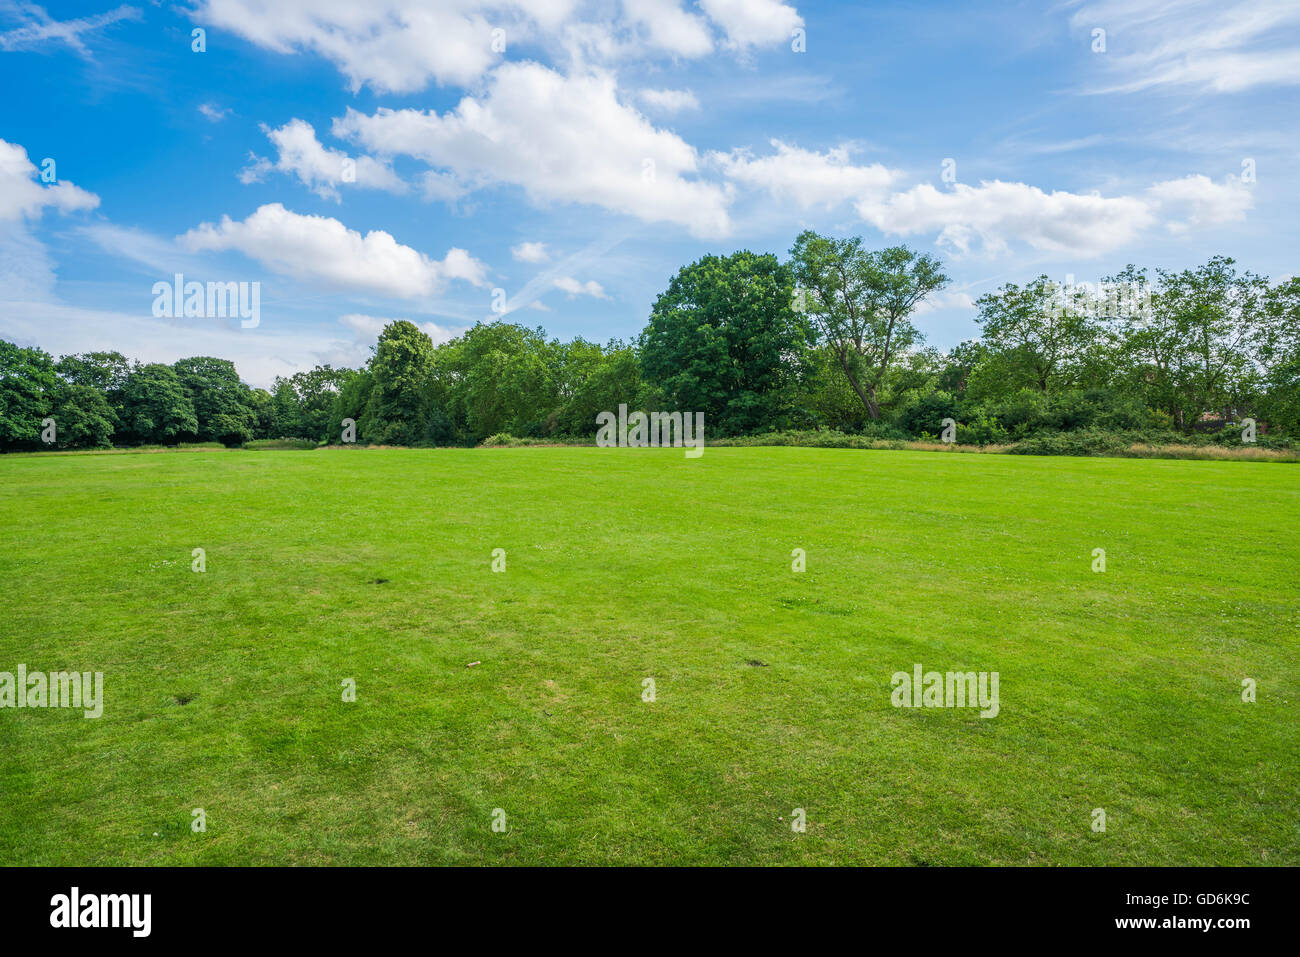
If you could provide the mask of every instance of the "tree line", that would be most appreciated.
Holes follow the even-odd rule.
[[[283,437],[338,443],[344,419],[354,419],[357,442],[386,445],[471,445],[497,435],[556,440],[591,438],[597,413],[619,407],[704,412],[710,436],[741,436],[780,431],[827,430],[885,438],[937,438],[948,419],[956,423],[956,441],[985,444],[1084,430],[1176,436],[1231,428],[1249,416],[1271,438],[1300,438],[1300,277],[1273,282],[1222,256],[1181,272],[1131,266],[1097,284],[1060,284],[1042,275],[1023,285],[1008,283],[975,301],[980,336],[944,353],[927,346],[915,318],[950,283],[938,258],[900,246],[868,250],[860,238],[834,239],[807,230],[798,237],[786,258],[743,250],[727,256],[707,255],[679,270],[656,300],[644,331],[632,342],[547,339],[546,332],[503,321],[481,323],[440,346],[410,321],[393,321],[383,331],[362,369],[319,367],[275,380],[270,391],[246,386],[229,360],[197,356],[169,364],[132,362],[114,351],[60,357],[0,340],[0,448],[7,450],[212,442],[229,445]],[[56,442],[42,441],[42,422],[56,422]]]

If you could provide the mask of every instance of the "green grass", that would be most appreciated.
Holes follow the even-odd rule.
[[[1300,470],[1261,463],[994,456],[788,448],[711,448],[696,461],[677,450],[553,449],[342,451],[0,456],[0,669],[104,671],[106,706],[99,721],[65,710],[0,710],[0,864],[485,863],[1300,864],[1298,705],[1300,701]],[[919,662],[928,669],[1000,672],[1000,715],[982,720],[974,710],[892,708],[890,676]],[[1258,703],[1241,702],[1242,678],[1258,681]],[[790,831],[793,808],[807,809],[807,833]],[[208,832],[191,833],[191,809],[205,809]],[[190,571],[192,548],[206,548],[207,572]],[[807,572],[790,571],[794,547],[807,549]],[[341,701],[342,679],[357,680],[357,702]],[[491,572],[492,549],[507,550],[507,571]],[[493,808],[506,810],[508,831],[491,831]],[[1096,807],[1109,815],[1105,834],[1089,827]],[[1107,572],[1090,570],[1096,547],[1107,550]],[[655,678],[657,701],[641,701],[643,678]]]

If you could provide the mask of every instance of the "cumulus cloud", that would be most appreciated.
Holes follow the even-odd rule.
[[[727,189],[692,177],[701,165],[695,149],[672,132],[655,128],[642,114],[620,102],[613,75],[598,71],[568,77],[537,63],[508,63],[494,71],[483,95],[465,97],[454,110],[444,112],[381,108],[371,116],[352,110],[334,123],[334,135],[354,139],[376,154],[408,154],[471,185],[510,184],[523,188],[533,202],[568,202],[593,204],[649,222],[675,222],[699,236],[723,236],[730,230]]]
[[[511,251],[513,258],[517,261],[532,263],[541,263],[546,261],[550,258],[545,243],[539,242],[530,242],[526,241],[512,247]]]
[[[1019,182],[985,181],[976,186],[958,183],[946,191],[925,183],[879,200],[861,200],[855,205],[860,216],[885,234],[902,235],[935,234],[937,244],[961,253],[971,252],[977,245],[990,254],[1002,251],[1018,240],[1037,250],[1093,257],[1130,243],[1160,222],[1173,231],[1240,220],[1254,203],[1250,192],[1241,182],[1217,184],[1202,175],[1180,179],[1160,182],[1135,195],[1104,197],[1097,193],[1050,192]]]
[[[1050,192],[1022,182],[986,181],[973,185],[959,183],[943,190],[928,183],[897,189],[901,174],[880,164],[853,165],[846,146],[818,153],[773,140],[774,153],[756,158],[747,150],[710,154],[709,158],[732,182],[792,202],[801,209],[828,208],[850,200],[861,219],[891,236],[930,236],[940,246],[962,255],[976,251],[991,254],[1007,251],[1014,242],[1042,251],[1093,257],[1131,242],[1158,225],[1173,233],[1239,221],[1253,205],[1252,192],[1239,180],[1231,177],[1218,184],[1202,174],[1164,181],[1129,195],[1112,196],[1056,190]]]
[[[689,90],[661,89],[644,89],[639,92],[638,97],[646,108],[661,114],[673,114],[686,110],[696,110],[700,109],[700,104],[693,92]]]
[[[262,123],[261,129],[278,149],[278,158],[274,164],[255,155],[253,164],[242,171],[240,178],[245,182],[259,181],[272,169],[294,175],[306,186],[322,198],[339,200],[338,186],[346,184],[398,193],[406,192],[407,186],[388,165],[368,156],[351,157],[343,151],[324,147],[317,138],[314,128],[306,122],[295,118],[276,130]]]
[[[1172,233],[1181,233],[1190,229],[1244,220],[1248,211],[1253,207],[1253,193],[1238,179],[1230,177],[1219,184],[1200,174],[1158,183],[1147,190],[1147,197],[1166,218],[1166,229]]]
[[[340,323],[357,333],[361,341],[368,343],[375,341],[386,326],[396,321],[405,321],[412,322],[429,336],[435,346],[440,345],[453,339],[464,333],[468,327],[445,327],[432,322],[420,322],[404,317],[378,317],[365,314],[352,313],[344,315],[339,318]]]
[[[432,259],[412,248],[399,243],[388,233],[379,229],[363,235],[333,218],[293,213],[278,203],[264,205],[240,223],[224,216],[219,224],[203,223],[177,239],[181,246],[194,251],[237,250],[275,272],[298,279],[315,281],[338,287],[410,299],[428,297],[440,291],[449,280],[458,279],[480,286],[486,285],[486,267],[462,249],[452,248],[441,261]]]
[[[208,0],[200,8],[200,21],[233,32],[262,47],[283,54],[308,51],[329,59],[348,79],[353,92],[367,84],[381,92],[406,93],[424,88],[431,81],[464,85],[478,79],[500,56],[492,50],[492,29],[498,25],[468,3],[451,0],[372,0],[363,4],[339,0]],[[510,9],[514,4],[482,5],[487,9]]]
[[[346,76],[354,93],[366,84],[378,92],[405,93],[418,91],[432,82],[468,87],[504,59],[495,38],[509,45],[523,41],[568,54],[576,62],[622,63],[631,57],[663,55],[691,59],[711,53],[719,43],[743,53],[755,47],[789,43],[791,29],[804,23],[794,7],[776,0],[700,0],[701,14],[678,0],[578,0],[367,0],[366,4],[336,0],[201,0],[199,15],[203,21],[234,32],[266,49],[285,54],[308,52],[327,58]]]
[[[775,0],[700,0],[700,5],[707,15],[724,30],[729,45],[740,48],[771,45],[788,42],[794,29],[803,25],[804,21],[795,8]]]
[[[676,0],[623,0],[623,11],[631,22],[641,28],[648,44],[653,47],[680,56],[690,58],[698,57],[713,51],[713,39],[704,18],[684,10]]]
[[[921,184],[883,199],[856,203],[858,214],[884,233],[895,235],[936,234],[936,244],[965,254],[978,243],[988,252],[1004,251],[1013,238],[1040,250],[1094,255],[1131,241],[1152,223],[1152,212],[1147,203],[1132,197],[1111,198],[1060,191],[1047,192],[1024,183],[988,181],[975,186],[958,183],[949,190],[940,190],[929,184]]]
[[[68,182],[45,184],[39,181],[40,170],[31,162],[26,151],[22,146],[0,139],[0,221],[35,218],[47,207],[64,213],[95,208],[99,205],[99,197]]]
[[[594,281],[581,282],[569,276],[563,276],[552,280],[555,287],[569,294],[570,299],[580,295],[585,295],[600,299],[609,299],[601,285]]]
[[[720,166],[729,179],[751,188],[765,190],[778,199],[789,199],[804,209],[816,206],[829,207],[848,200],[880,195],[897,179],[898,174],[877,163],[865,166],[852,165],[848,147],[833,148],[824,153],[805,150],[774,139],[770,143],[776,150],[775,154],[755,159],[747,150],[711,154],[709,158]]]

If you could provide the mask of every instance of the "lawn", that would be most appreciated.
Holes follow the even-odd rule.
[[[103,671],[105,711],[97,721],[70,710],[0,708],[0,864],[842,863],[883,864],[1300,864],[1300,539],[1300,469],[1284,464],[1030,457],[788,448],[712,448],[690,461],[677,450],[530,448],[483,450],[237,451],[0,456],[0,671]],[[1000,710],[892,707],[891,675],[923,668],[1000,674]],[[206,549],[206,572],[191,571],[193,548]],[[1257,702],[1242,702],[1243,678],[1257,682]],[[806,572],[791,571],[793,548],[806,550]],[[805,809],[806,832],[790,828],[794,808]],[[203,808],[207,831],[191,830],[193,809]],[[1106,549],[1106,571],[1093,572],[1095,548]]]

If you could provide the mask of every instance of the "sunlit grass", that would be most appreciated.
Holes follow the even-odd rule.
[[[106,706],[99,721],[66,711],[0,709],[0,863],[514,863],[1299,864],[1297,707],[1300,670],[1300,471],[1261,464],[771,448],[711,448],[696,461],[675,450],[527,448],[470,450],[347,450],[0,456],[0,669],[104,671]],[[928,669],[1000,672],[1000,713],[891,707],[891,675],[917,663]],[[793,809],[807,809],[807,833],[791,832]],[[793,548],[807,550],[807,572],[791,572]],[[191,572],[193,548],[206,549],[207,572]],[[207,833],[191,832],[192,809],[205,809]],[[1241,701],[1245,677],[1257,681],[1257,703]],[[1106,809],[1106,833],[1091,830],[1093,809]],[[341,701],[345,678],[356,679],[357,702]],[[1092,572],[1094,548],[1106,549],[1106,572]],[[494,548],[506,550],[506,571],[491,571]],[[654,678],[656,701],[642,702],[643,679]],[[506,812],[506,833],[491,830],[496,808]]]

